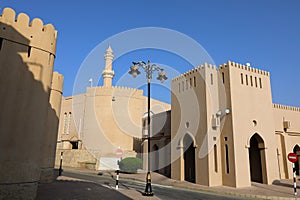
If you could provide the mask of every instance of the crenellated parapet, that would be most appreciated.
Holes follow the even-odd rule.
[[[300,108],[298,107],[289,106],[285,105],[277,104],[273,104],[273,108],[286,110],[300,112]]]
[[[133,88],[122,86],[112,86],[112,88],[116,89],[122,91],[120,90],[127,91],[135,91],[133,92],[140,91],[144,91],[139,89]],[[103,87],[102,85],[101,87]]]
[[[270,73],[266,71],[258,69],[245,65],[230,61],[229,59],[227,62],[228,63],[225,63],[221,65],[220,64],[218,69],[221,70],[227,67],[234,67],[239,69],[248,71],[254,73],[267,76],[269,77],[270,75]]]
[[[216,71],[217,70],[215,65],[205,63],[188,71],[172,79],[172,81],[177,81],[181,79],[187,79],[185,78],[195,73],[198,73],[203,71],[204,72],[206,70],[210,70],[208,69]]]
[[[96,86],[98,87],[87,88],[87,94],[89,94],[93,96],[109,96],[113,95],[120,96],[120,95],[127,96],[133,96],[137,95],[138,96],[142,96],[144,91],[139,89],[126,87],[120,86],[114,86],[110,87],[102,86]]]
[[[23,13],[19,13],[17,17],[14,10],[10,8],[4,8],[0,17],[0,38],[13,42],[39,49],[50,53],[55,55],[56,51],[56,42],[57,32],[54,28],[52,24],[44,25],[42,20],[38,18],[33,19],[31,22],[29,16]]]

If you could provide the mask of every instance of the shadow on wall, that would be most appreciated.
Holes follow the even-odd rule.
[[[40,178],[41,157],[48,157],[43,150],[43,145],[49,145],[44,142],[44,137],[47,132],[46,127],[47,121],[52,120],[58,120],[57,115],[49,102],[50,87],[51,83],[53,66],[49,63],[47,66],[39,60],[39,56],[44,56],[44,52],[39,49],[30,46],[30,41],[13,27],[8,24],[0,22],[0,114],[0,199],[15,199],[32,196],[35,197],[37,189],[37,185]],[[1,18],[6,18],[3,14]]]

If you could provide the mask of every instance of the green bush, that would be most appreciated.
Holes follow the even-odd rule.
[[[120,169],[122,172],[131,173],[136,173],[138,169],[141,169],[142,167],[142,160],[138,158],[132,157],[128,157],[126,158],[121,160],[119,164]]]

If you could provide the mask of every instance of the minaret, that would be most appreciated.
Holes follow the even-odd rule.
[[[112,80],[114,76],[114,71],[112,69],[112,62],[114,58],[113,51],[110,46],[109,46],[104,55],[105,61],[105,68],[102,73],[103,79],[104,79],[103,86],[106,87],[111,87],[112,85]]]

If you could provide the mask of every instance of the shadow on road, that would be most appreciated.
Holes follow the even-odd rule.
[[[73,199],[80,200],[84,200],[88,199],[91,200],[108,199],[129,200],[131,199],[115,190],[107,188],[95,183],[82,181],[62,180],[58,180],[54,182],[49,184],[40,184],[38,188],[37,199],[40,200],[51,200],[55,199],[66,200]]]

